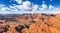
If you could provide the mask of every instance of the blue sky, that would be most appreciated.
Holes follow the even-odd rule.
[[[19,14],[28,13],[34,13],[32,12],[37,13],[60,13],[60,0],[0,0],[0,14],[17,14],[15,13]]]
[[[53,1],[48,0],[27,0],[35,4],[40,5],[41,5],[43,1],[46,1],[44,2],[48,5],[51,4],[55,6],[59,6],[60,4],[60,0],[51,0]],[[0,4],[10,5],[13,4],[18,4],[16,1],[12,0],[0,0]],[[22,1],[27,1],[25,0],[24,0]],[[13,2],[10,2],[11,1]]]

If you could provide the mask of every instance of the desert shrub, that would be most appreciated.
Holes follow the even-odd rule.
[[[29,21],[32,23],[36,23],[36,21],[34,20]]]
[[[44,22],[44,18],[43,17],[41,18],[42,22]]]
[[[25,27],[29,29],[30,25],[31,24],[25,24]]]
[[[16,31],[17,31],[21,33],[22,33],[22,29],[26,28],[22,25],[18,27],[15,27]]]

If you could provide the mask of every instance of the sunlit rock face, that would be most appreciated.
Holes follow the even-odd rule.
[[[21,15],[20,14],[15,15],[13,14],[13,15],[1,15],[1,17],[0,17],[0,33],[60,33],[60,14],[21,14]],[[14,16],[13,16],[14,15]]]

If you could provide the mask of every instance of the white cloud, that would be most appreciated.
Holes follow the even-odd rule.
[[[22,4],[22,0],[15,0],[18,4]]]
[[[43,7],[38,9],[40,10],[46,10],[48,8],[46,4],[42,4],[42,6],[40,7]]]
[[[32,8],[34,10],[39,10],[39,9],[38,5],[33,5]]]
[[[26,1],[24,2],[21,3],[23,4],[19,3],[21,5],[16,5],[15,3],[12,7],[10,4],[10,7],[6,7],[5,5],[1,4],[0,7],[0,11],[1,9],[0,14],[1,12],[6,13],[33,13],[31,12],[39,13],[59,13],[60,12],[60,8],[57,8],[51,5],[49,5],[49,8],[44,2],[43,0],[43,5],[42,3],[41,8],[39,5],[31,3],[30,1]],[[16,0],[17,2],[21,0]],[[45,11],[46,11],[47,12],[45,12]]]
[[[6,5],[0,4],[0,8],[5,6]]]
[[[9,11],[9,8],[2,4],[0,4],[0,10],[3,11]]]
[[[32,3],[28,1],[26,1],[21,4],[23,5],[20,5],[10,6],[10,8],[13,8],[25,11],[30,11],[32,9],[32,5],[31,7]]]
[[[22,9],[25,10],[31,10],[31,9],[32,5],[31,7],[32,3],[28,1],[25,2],[23,2]]]
[[[48,8],[46,4],[45,5],[45,1],[43,1],[41,7],[43,7],[39,9],[42,10],[46,10]]]
[[[55,8],[54,6],[50,5],[49,4],[49,9],[52,10],[56,9]]]
[[[46,4],[42,4],[42,9],[46,9],[47,7],[47,5]]]
[[[60,8],[52,6],[53,5],[49,5],[49,10],[53,12],[53,13],[57,13],[60,14]]]
[[[6,7],[4,7],[0,10],[5,11],[9,11],[10,9]]]

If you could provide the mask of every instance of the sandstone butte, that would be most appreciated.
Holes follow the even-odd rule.
[[[15,22],[9,22],[5,23],[5,20],[0,20],[0,23],[4,23],[2,24],[0,24],[0,33],[60,33],[60,14],[53,15],[52,13],[52,15],[50,14],[43,15],[45,14],[41,15],[43,14],[34,14],[32,15],[24,15],[21,17],[19,17],[15,18],[19,21]]]

